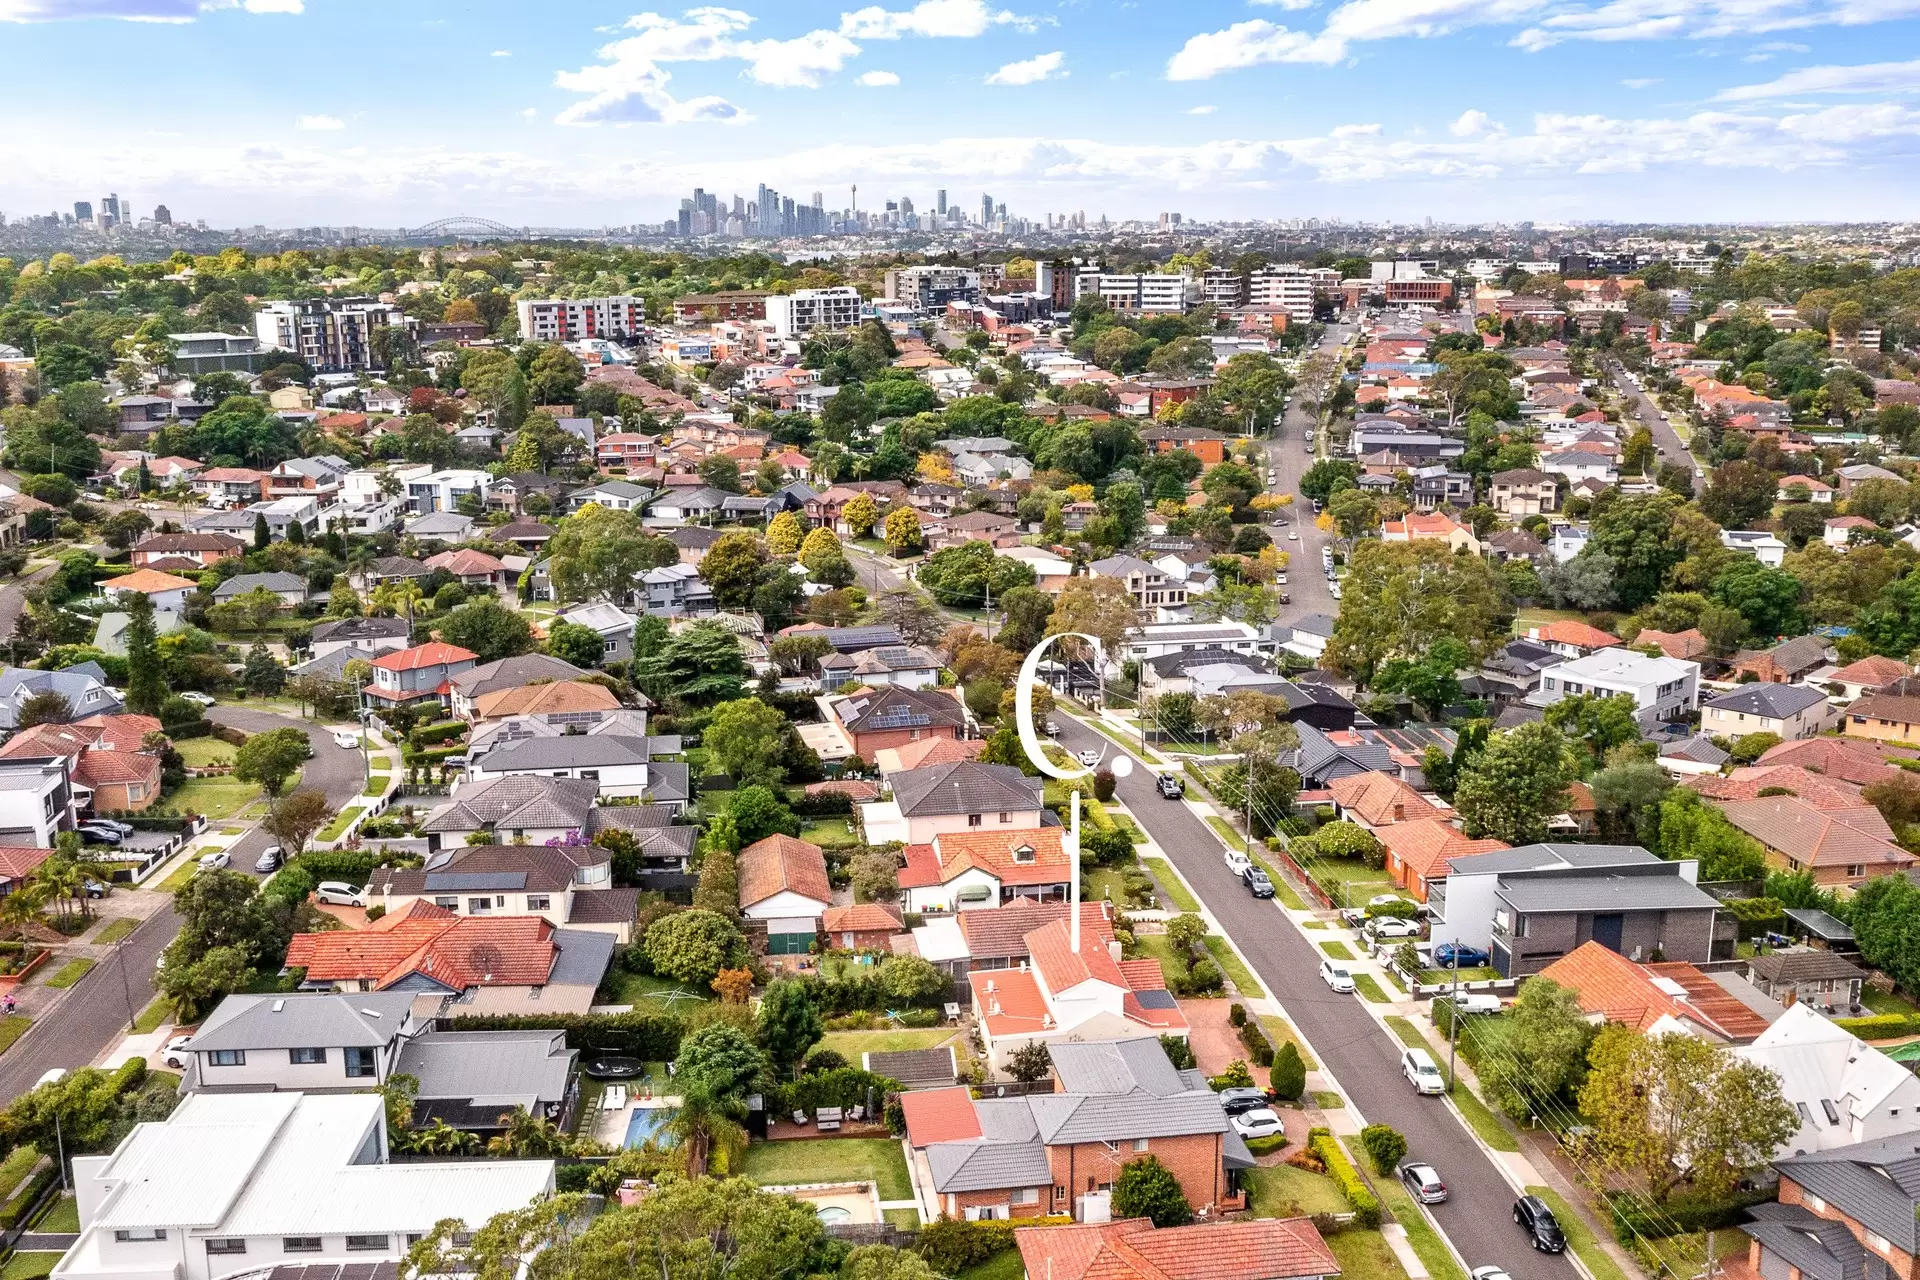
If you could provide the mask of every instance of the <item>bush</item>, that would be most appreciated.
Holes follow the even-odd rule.
[[[843,816],[853,813],[852,797],[842,792],[834,791],[809,795],[802,792],[790,800],[790,806],[796,815],[806,817]]]
[[[1246,1025],[1247,1017],[1244,1006],[1238,1002],[1230,1004],[1229,1013],[1230,1024],[1237,1028]]]
[[[429,725],[414,729],[408,735],[408,741],[413,747],[422,749],[441,745],[462,736],[469,728],[465,722],[456,720]]]
[[[560,1030],[566,1033],[568,1047],[580,1052],[583,1057],[598,1053],[617,1054],[649,1061],[669,1061],[677,1058],[680,1041],[689,1029],[683,1020],[670,1014],[635,1012],[609,1015],[563,1014],[488,1016],[465,1015],[443,1020],[448,1030],[467,1031]]]
[[[871,1096],[877,1104],[888,1095],[900,1092],[903,1087],[898,1081],[854,1067],[842,1067],[803,1075],[793,1082],[779,1087],[775,1092],[779,1113],[789,1113],[795,1110],[815,1111],[821,1106],[846,1108],[865,1105]]]
[[[1199,958],[1189,966],[1185,979],[1181,984],[1182,990],[1175,994],[1197,995],[1221,991],[1224,987],[1224,976],[1221,970],[1210,958]]]
[[[1255,1088],[1255,1082],[1246,1062],[1235,1058],[1221,1074],[1210,1079],[1209,1084],[1213,1090],[1219,1091],[1231,1088]]]
[[[1257,1019],[1246,1019],[1238,1028],[1239,1038],[1248,1051],[1254,1066],[1264,1068],[1273,1065],[1276,1051]]]
[[[1920,1033],[1920,1015],[1887,1014],[1848,1018],[1834,1019],[1832,1024],[1851,1033],[1862,1040],[1881,1040],[1897,1038]]]
[[[1360,1134],[1360,1141],[1367,1151],[1377,1175],[1391,1176],[1407,1151],[1407,1142],[1403,1135],[1388,1125],[1376,1123],[1363,1128]]]
[[[0,1207],[0,1230],[10,1231],[19,1225],[23,1217],[38,1204],[40,1197],[59,1178],[59,1168],[57,1162],[50,1162],[30,1179],[20,1193]]]
[[[1014,1224],[1008,1220],[974,1222],[943,1217],[921,1228],[917,1244],[918,1251],[935,1270],[947,1276],[984,1262],[1014,1247]]]
[[[1287,1140],[1283,1133],[1269,1136],[1249,1139],[1244,1141],[1250,1153],[1256,1156],[1263,1156],[1283,1149],[1287,1144]]]
[[[1623,1193],[1609,1193],[1608,1200],[1612,1228],[1618,1241],[1624,1244],[1637,1238],[1650,1239],[1723,1228],[1745,1220],[1747,1207],[1772,1200],[1772,1192],[1747,1191],[1721,1199],[1713,1199],[1686,1192],[1676,1193],[1654,1210],[1639,1196]]]
[[[1306,1071],[1302,1057],[1292,1041],[1284,1041],[1275,1053],[1269,1079],[1271,1090],[1277,1097],[1288,1100],[1297,1100],[1304,1094],[1306,1085]]]
[[[1310,1138],[1310,1148],[1326,1166],[1327,1173],[1342,1193],[1355,1215],[1355,1224],[1365,1230],[1379,1227],[1381,1214],[1379,1201],[1329,1130],[1316,1127]]]
[[[1103,768],[1093,774],[1094,792],[1095,798],[1103,803],[1110,802],[1113,798],[1116,787],[1116,779],[1111,770]]]

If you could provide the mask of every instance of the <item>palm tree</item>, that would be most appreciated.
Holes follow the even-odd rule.
[[[549,1158],[571,1153],[574,1144],[571,1139],[548,1120],[530,1115],[524,1108],[518,1107],[501,1116],[505,1131],[488,1141],[488,1153],[517,1157]]]
[[[46,897],[44,887],[33,881],[29,881],[13,892],[0,899],[0,925],[5,925],[5,931],[13,933],[24,940],[26,926],[38,917]]]
[[[421,1154],[454,1155],[469,1153],[478,1143],[478,1135],[452,1126],[442,1118],[436,1118],[431,1126],[410,1132],[404,1139],[405,1150]]]
[[[81,902],[83,915],[91,915],[84,905],[86,874],[75,860],[66,856],[56,855],[42,864],[35,873],[35,877],[55,902],[58,915],[64,920],[71,912],[70,902]]]
[[[687,1176],[697,1178],[705,1175],[715,1149],[732,1156],[744,1145],[746,1135],[741,1123],[747,1113],[744,1101],[735,1095],[721,1091],[705,1076],[698,1072],[678,1077],[680,1100],[665,1124],[664,1131],[674,1138],[685,1154]]]

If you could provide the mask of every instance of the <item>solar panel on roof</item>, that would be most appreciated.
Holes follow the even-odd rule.
[[[1177,1009],[1177,1001],[1170,991],[1162,989],[1147,989],[1134,992],[1135,996],[1142,1008],[1157,1009]]]
[[[426,875],[424,886],[428,892],[495,891],[522,889],[525,884],[525,874],[521,872],[470,873],[448,872],[437,872]]]

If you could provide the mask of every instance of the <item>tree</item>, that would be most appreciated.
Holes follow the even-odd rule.
[[[1430,541],[1392,544],[1368,541],[1356,548],[1326,661],[1337,670],[1353,674],[1362,685],[1370,685],[1381,666],[1393,658],[1419,663],[1443,641],[1464,647],[1465,655],[1477,662],[1509,639],[1509,616],[1500,585],[1491,568],[1479,558],[1453,555],[1445,544]]]
[[[1479,1074],[1493,1101],[1515,1120],[1524,1121],[1562,1099],[1579,1080],[1595,1031],[1579,1001],[1579,993],[1552,981],[1535,978],[1523,985],[1509,1018],[1507,1035],[1499,1042],[1495,1059]]]
[[[1149,1154],[1129,1161],[1123,1165],[1115,1181],[1112,1194],[1112,1211],[1117,1219],[1145,1217],[1151,1220],[1159,1228],[1183,1226],[1191,1221],[1192,1211],[1178,1180],[1155,1155]]]
[[[706,1077],[720,1092],[731,1095],[743,1095],[763,1083],[769,1064],[766,1055],[745,1030],[728,1022],[715,1021],[689,1032],[680,1042],[675,1060],[676,1075],[688,1073]]]
[[[121,604],[129,616],[125,636],[128,664],[126,711],[135,714],[158,716],[168,695],[164,665],[159,654],[157,633],[151,597],[139,592],[124,592]]]
[[[761,1003],[759,1021],[759,1041],[776,1067],[784,1073],[790,1072],[824,1036],[824,1022],[806,983],[795,980],[780,980],[768,985]]]
[[[272,655],[263,642],[256,641],[249,650],[242,674],[242,682],[249,693],[258,696],[274,696],[284,689],[286,681],[286,669]]]
[[[733,1154],[744,1149],[747,1139],[741,1123],[747,1116],[746,1100],[736,1092],[723,1089],[715,1078],[700,1071],[682,1068],[676,1084],[680,1097],[664,1127],[684,1159],[688,1177],[704,1178],[712,1166],[716,1150],[725,1154],[730,1165]]]
[[[909,644],[924,645],[936,641],[947,628],[948,619],[923,593],[910,587],[884,591],[877,604],[878,622],[894,627]]]
[[[799,549],[805,535],[804,527],[799,517],[793,510],[779,512],[769,524],[766,535],[767,544],[773,554],[781,556],[793,556]]]
[[[906,555],[919,550],[923,542],[921,522],[917,513],[910,507],[902,506],[891,511],[885,520],[884,533],[887,548],[896,556]]]
[[[741,610],[748,606],[757,575],[768,559],[766,546],[758,534],[746,530],[723,534],[702,557],[699,567],[701,576],[712,590],[716,604],[724,609]]]
[[[1593,1123],[1597,1150],[1609,1167],[1639,1175],[1648,1199],[1661,1205],[1683,1180],[1704,1200],[1730,1194],[1739,1181],[1764,1167],[1777,1149],[1800,1129],[1796,1111],[1781,1095],[1779,1078],[1768,1068],[1746,1061],[1705,1040],[1682,1034],[1645,1035],[1617,1023],[1601,1030],[1589,1053],[1590,1073],[1579,1095],[1579,1112]]]
[[[272,808],[262,826],[278,840],[287,857],[295,857],[304,852],[307,840],[332,818],[334,811],[323,792],[312,790],[300,790],[284,796]]]
[[[1025,653],[1043,638],[1054,607],[1053,597],[1035,587],[1011,587],[998,601],[1004,619],[995,641],[1014,653]]]
[[[849,1252],[841,1268],[841,1280],[938,1280],[938,1275],[921,1255],[906,1249],[879,1244],[859,1246]]]
[[[883,959],[879,967],[880,985],[892,999],[903,1004],[921,1006],[943,999],[950,992],[951,980],[938,966],[918,955],[894,954]]]
[[[1626,758],[1593,773],[1591,787],[1603,834],[1615,839],[1647,844],[1657,843],[1640,833],[1641,824],[1656,819],[1661,803],[1674,786],[1673,780],[1654,760]]]
[[[1299,485],[1300,493],[1307,498],[1324,503],[1336,488],[1351,488],[1356,486],[1359,470],[1358,464],[1351,461],[1330,458],[1317,461],[1304,473]]]
[[[102,540],[117,550],[127,550],[153,527],[152,522],[145,514],[137,510],[121,510],[108,517],[100,526]]]
[[[1849,917],[1864,961],[1881,970],[1901,986],[1911,991],[1920,980],[1920,887],[1900,874],[1870,878],[1851,899]],[[1771,896],[1776,888],[1770,878],[1767,889]]]
[[[744,845],[750,845],[770,835],[779,834],[798,835],[799,824],[789,807],[769,787],[759,784],[737,787],[728,801],[726,812],[732,816]]]
[[[1570,740],[1586,748],[1592,768],[1599,768],[1614,748],[1640,740],[1640,731],[1635,715],[1635,700],[1632,694],[1603,695],[1596,693],[1583,693],[1565,697],[1547,707],[1544,714],[1545,722],[1559,730]]]
[[[779,782],[786,772],[779,761],[789,733],[787,717],[757,698],[749,697],[716,705],[702,740],[711,758],[740,785],[756,782]]]
[[[313,750],[305,731],[292,727],[272,730],[252,736],[236,751],[233,775],[242,782],[258,782],[269,797],[278,797],[287,779],[302,767]]]
[[[1544,840],[1549,819],[1564,811],[1569,783],[1579,774],[1573,750],[1559,730],[1545,723],[1530,723],[1490,737],[1484,750],[1460,771],[1453,802],[1471,837],[1494,837],[1516,846]]]
[[[1405,1136],[1387,1124],[1375,1123],[1362,1128],[1359,1136],[1362,1145],[1368,1153],[1376,1174],[1385,1177],[1396,1176],[1398,1162],[1406,1155],[1407,1145]]]
[[[1291,1039],[1282,1042],[1276,1049],[1269,1080],[1272,1092],[1281,1099],[1296,1100],[1303,1096],[1306,1088],[1306,1068],[1297,1046]]]
[[[1015,1080],[1025,1084],[1033,1084],[1046,1078],[1053,1068],[1050,1053],[1044,1041],[1027,1041],[1014,1051],[1008,1062],[1008,1070]]]
[[[605,642],[599,632],[584,625],[562,620],[550,624],[545,648],[548,654],[583,669],[598,668],[606,653]]]
[[[1047,626],[1047,634],[1081,633],[1094,636],[1101,641],[1109,657],[1117,657],[1126,632],[1136,624],[1135,602],[1123,583],[1111,578],[1101,577],[1074,577],[1059,593]]]
[[[1774,475],[1753,463],[1743,459],[1725,463],[1714,469],[1699,501],[1701,511],[1725,529],[1746,529],[1772,510],[1778,484]]]
[[[667,637],[653,654],[641,657],[637,641],[635,671],[638,683],[655,699],[675,699],[687,705],[702,705],[738,697],[751,670],[743,656],[737,636],[717,622],[700,622]]]
[[[707,987],[721,968],[726,966],[744,947],[744,941],[731,920],[712,910],[694,909],[664,916],[650,925],[643,942],[644,952],[657,973],[696,987]]]
[[[48,723],[69,723],[75,716],[67,699],[56,691],[48,690],[31,695],[20,707],[16,716],[16,725],[20,730]]]
[[[849,501],[842,510],[842,519],[855,538],[866,538],[880,518],[877,504],[870,493],[862,491]]]
[[[489,596],[457,607],[438,622],[436,629],[442,641],[473,652],[479,662],[484,663],[531,652],[534,646],[530,624],[525,616],[506,606],[497,597]]]
[[[1710,590],[1712,597],[1721,604],[1738,611],[1754,636],[1801,635],[1808,628],[1802,604],[1806,591],[1800,580],[1782,570],[1770,568],[1757,560],[1743,556],[1734,559],[1714,578]]]
[[[176,1022],[187,1023],[196,1021],[228,995],[251,980],[255,971],[244,952],[234,947],[218,947],[208,951],[197,960],[176,964],[170,961],[156,977],[156,983],[174,1013]]]
[[[894,854],[878,850],[868,850],[855,856],[849,863],[850,883],[858,902],[891,902],[899,897],[898,863]]]
[[[708,848],[700,864],[699,877],[692,901],[693,908],[712,912],[736,920],[740,912],[737,862],[725,832]],[[731,815],[721,814],[714,819],[731,827]]]
[[[1719,808],[1705,802],[1699,793],[1687,788],[1674,788],[1660,805],[1658,824],[1658,845],[1667,860],[1693,859],[1699,863],[1698,878],[1709,881],[1758,879],[1765,871],[1765,850],[1757,841],[1732,825]]]
[[[990,591],[995,600],[1003,600],[1005,593],[1018,587],[1032,587],[1035,581],[1033,568],[1025,562],[998,555],[990,542],[971,541],[935,552],[921,565],[916,577],[921,586],[942,603],[949,606],[974,607],[981,605]]]
[[[591,502],[560,522],[548,544],[549,570],[557,601],[564,603],[605,600],[624,605],[644,572],[678,563],[678,550],[670,540],[648,533],[637,511],[617,511]]]

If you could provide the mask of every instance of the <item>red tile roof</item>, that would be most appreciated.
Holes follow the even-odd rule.
[[[1080,951],[1073,951],[1067,923],[1056,919],[1027,935],[1026,942],[1033,967],[1052,994],[1057,995],[1089,981],[1099,981],[1115,987],[1128,988],[1127,979],[1104,945],[1088,939],[1083,930]]]
[[[1681,632],[1671,633],[1648,629],[1640,630],[1632,644],[1637,647],[1656,645],[1668,657],[1685,660],[1692,659],[1707,651],[1708,645],[1705,637],[1694,627]]]
[[[552,925],[540,916],[459,916],[418,900],[404,914],[383,919],[365,930],[293,935],[286,964],[306,969],[309,981],[371,981],[376,989],[385,989],[411,975],[421,974],[458,991],[475,986],[532,986],[546,983],[557,957]]]
[[[1544,969],[1539,976],[1576,992],[1582,1009],[1644,1032],[1664,1016],[1698,1023],[1722,1038],[1734,1042],[1751,1041],[1767,1028],[1767,1022],[1690,963],[1637,964],[1591,939]],[[1679,993],[1664,988],[1658,979],[1682,989]]]
[[[54,851],[50,848],[26,846],[0,846],[0,882],[23,880],[34,872]]]
[[[439,665],[477,661],[477,654],[457,646],[436,641],[385,654],[371,661],[372,666],[397,671],[416,670]]]
[[[901,931],[904,927],[902,919],[896,909],[886,904],[866,903],[830,908],[822,915],[822,929],[829,933],[846,932]]]
[[[1384,847],[1420,880],[1445,875],[1448,859],[1507,849],[1510,845],[1495,839],[1471,839],[1440,816],[1388,825],[1377,833]]]
[[[1532,634],[1540,640],[1586,648],[1598,649],[1620,644],[1620,640],[1611,634],[1582,622],[1567,620],[1557,620],[1531,630]]]
[[[975,1140],[983,1137],[983,1131],[974,1108],[970,1090],[963,1086],[940,1089],[914,1090],[899,1095],[909,1142],[913,1147],[922,1148],[937,1142]]]
[[[1859,808],[1865,804],[1861,787],[1840,779],[1827,777],[1795,764],[1770,764],[1737,769],[1730,775],[1707,774],[1688,779],[1684,785],[1708,798],[1730,801],[1758,799],[1762,789],[1783,788],[1818,809],[1826,810]]]
[[[1451,810],[1428,800],[1398,776],[1376,770],[1335,779],[1328,784],[1328,789],[1341,807],[1357,816],[1371,828],[1451,814]]]
[[[1913,673],[1908,665],[1893,658],[1879,655],[1871,655],[1836,671],[1829,679],[1839,683],[1860,685],[1873,688],[1890,684]]]
[[[501,574],[506,566],[497,558],[472,548],[462,548],[437,554],[423,561],[431,569],[443,569],[457,577]]]
[[[1004,885],[1050,884],[1064,881],[1072,873],[1062,847],[1060,829],[1051,827],[1006,831],[977,831],[941,833],[929,844],[907,846],[904,852],[906,864],[897,878],[901,887],[927,887],[948,883],[968,869],[977,869],[995,877]],[[1032,861],[1016,860],[1016,849],[1032,849]]]
[[[1759,765],[1799,765],[1827,776],[1863,786],[1897,776],[1902,771],[1887,761],[1896,758],[1913,758],[1920,753],[1858,738],[1819,737],[1779,744],[1765,752],[1760,759]]]
[[[739,853],[737,869],[740,905],[744,908],[769,899],[785,890],[824,904],[830,902],[832,895],[822,848],[788,835],[776,834],[748,846]]]
[[[1156,1229],[1148,1218],[1032,1229],[1014,1232],[1027,1276],[1053,1280],[1285,1280],[1338,1274],[1341,1266],[1309,1219],[1252,1219]]]
[[[153,594],[172,591],[196,589],[198,585],[196,581],[147,568],[140,568],[128,574],[103,581],[99,584],[102,591],[131,591],[143,594]]]
[[[1768,847],[1808,868],[1866,865],[1869,875],[1904,869],[1916,863],[1916,857],[1892,843],[1884,819],[1872,808],[1821,810],[1795,797],[1779,796],[1720,804],[1730,822]]]

